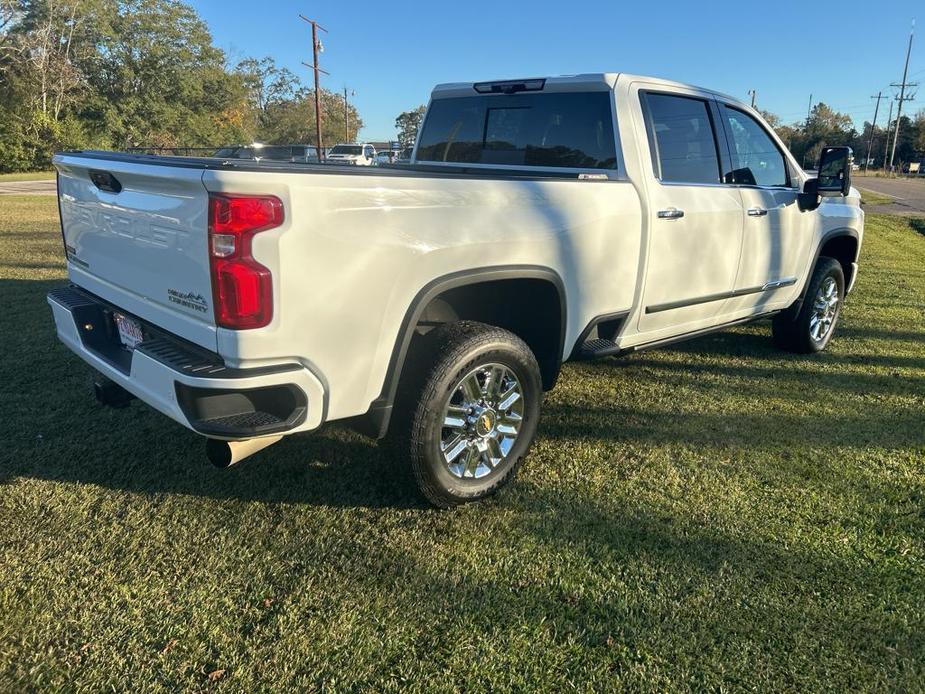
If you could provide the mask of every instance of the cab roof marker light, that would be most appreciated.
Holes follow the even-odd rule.
[[[487,82],[475,83],[473,87],[475,91],[481,94],[495,93],[510,94],[525,91],[540,91],[544,89],[546,79],[515,80],[496,82]]]

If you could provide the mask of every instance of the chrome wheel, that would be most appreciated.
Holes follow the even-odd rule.
[[[461,379],[453,389],[444,407],[439,450],[450,473],[461,479],[474,479],[484,477],[505,460],[518,438],[523,420],[524,400],[522,387],[512,370],[502,364],[493,363],[477,367]]]
[[[811,338],[818,343],[823,341],[830,332],[837,316],[839,307],[839,300],[838,286],[834,277],[829,276],[823,281],[815,297],[809,324]]]

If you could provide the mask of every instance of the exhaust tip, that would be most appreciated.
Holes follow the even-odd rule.
[[[135,396],[117,384],[107,379],[100,378],[93,381],[93,390],[96,400],[103,405],[117,409],[127,407],[131,402]]]
[[[206,446],[206,455],[210,463],[217,468],[227,468],[232,464],[233,456],[229,442],[216,439],[207,439]]]
[[[206,443],[206,455],[210,463],[218,468],[226,468],[236,464],[253,454],[281,440],[282,435],[264,437],[239,441],[227,441],[209,438]]]

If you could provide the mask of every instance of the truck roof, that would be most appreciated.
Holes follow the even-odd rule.
[[[641,81],[658,84],[668,87],[694,89],[707,92],[742,105],[745,104],[734,97],[712,89],[656,77],[623,73],[603,72],[527,78],[448,83],[437,84],[432,91],[431,98],[446,98],[462,96],[471,96],[478,85],[488,85],[509,82],[517,82],[526,83],[543,80],[542,92],[593,91],[613,90],[618,81]]]

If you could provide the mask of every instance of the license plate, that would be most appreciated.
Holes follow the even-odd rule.
[[[125,348],[131,351],[142,342],[144,338],[141,324],[132,318],[119,313],[113,313],[113,319],[118,331],[120,341]]]

